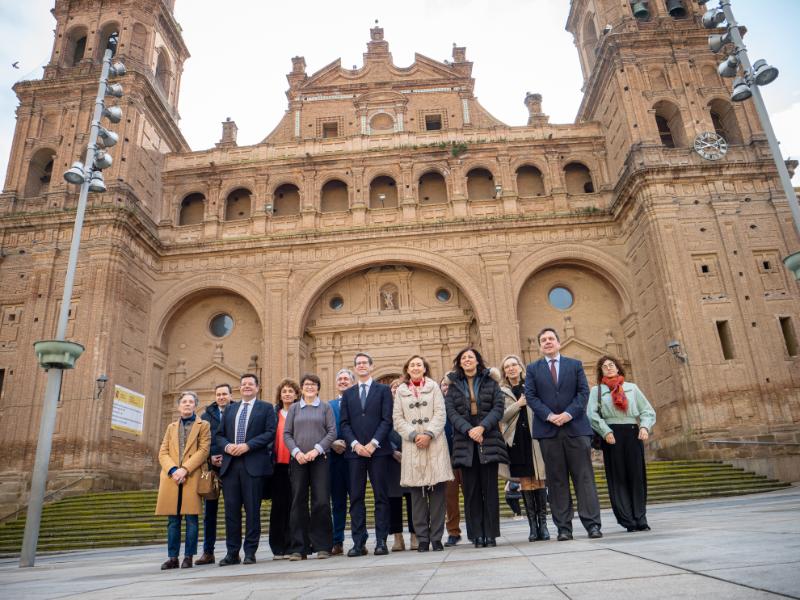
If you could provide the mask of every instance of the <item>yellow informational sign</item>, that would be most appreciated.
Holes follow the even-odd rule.
[[[143,420],[144,414],[145,396],[139,393],[118,385],[115,385],[112,413],[112,422],[111,426],[112,430],[122,431],[136,435],[142,435],[143,431]]]

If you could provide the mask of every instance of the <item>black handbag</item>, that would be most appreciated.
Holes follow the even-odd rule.
[[[595,450],[601,450],[602,446],[603,438],[598,433],[593,431],[591,443],[591,447]],[[602,397],[601,390],[602,384],[598,384],[598,412],[602,419]]]

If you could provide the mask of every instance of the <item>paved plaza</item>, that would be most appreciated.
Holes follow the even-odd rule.
[[[20,569],[14,559],[0,560],[0,598],[33,599],[223,598],[230,600],[269,598],[407,598],[598,599],[602,598],[648,600],[683,598],[721,599],[800,598],[800,488],[794,487],[777,492],[732,498],[657,505],[648,510],[652,533],[627,533],[616,525],[609,510],[603,512],[605,538],[589,541],[576,519],[574,542],[528,542],[525,521],[504,521],[497,548],[475,549],[466,543],[440,553],[400,552],[381,557],[314,559],[297,563],[272,561],[264,538],[256,565],[220,568],[214,565],[162,572],[158,569],[165,556],[165,547],[155,546],[79,552],[38,557],[35,569]]]

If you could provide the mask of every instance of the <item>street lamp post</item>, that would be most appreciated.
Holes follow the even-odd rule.
[[[769,146],[781,183],[785,195],[791,211],[796,231],[800,236],[800,206],[776,137],[759,86],[771,83],[778,75],[778,70],[762,60],[751,63],[737,22],[732,11],[731,0],[719,0],[719,6],[706,12],[703,18],[703,23],[706,28],[713,29],[726,22],[727,33],[723,35],[710,35],[709,46],[714,53],[719,52],[727,44],[733,44],[735,48],[729,57],[720,65],[719,72],[723,77],[735,77],[731,99],[736,102],[752,98],[758,116]],[[784,264],[793,274],[796,279],[800,280],[800,252],[796,252],[783,259]],[[698,0],[698,4],[706,5],[710,0]],[[736,77],[741,66],[743,77]]]
[[[111,165],[112,161],[106,150],[117,142],[117,135],[104,129],[100,124],[100,118],[105,117],[113,123],[119,123],[122,113],[118,107],[106,107],[104,100],[106,95],[122,97],[122,88],[117,84],[108,85],[108,76],[123,76],[126,68],[120,63],[110,64],[118,43],[117,33],[110,37],[104,56],[86,156],[85,163],[75,162],[64,175],[67,182],[81,185],[71,242],[63,293],[55,339],[38,341],[33,345],[40,365],[46,369],[48,374],[34,466],[32,476],[25,528],[19,566],[24,567],[34,566],[54,431],[57,414],[57,405],[60,394],[63,370],[72,368],[85,348],[80,344],[65,340],[83,223],[89,192],[105,192],[105,186],[101,170]],[[102,149],[97,146],[98,136],[103,144]]]

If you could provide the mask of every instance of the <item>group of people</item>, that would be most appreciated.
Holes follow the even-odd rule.
[[[388,555],[387,537],[395,533],[394,550],[403,550],[402,499],[407,500],[413,550],[439,551],[460,541],[459,487],[463,493],[466,534],[475,547],[495,547],[500,533],[498,476],[518,483],[530,528],[529,541],[551,539],[547,524],[548,502],[559,541],[572,539],[573,506],[570,491],[570,478],[578,501],[578,515],[590,538],[602,538],[600,512],[591,459],[593,430],[600,438],[610,496],[615,519],[629,531],[647,530],[644,446],[655,422],[655,412],[637,385],[624,380],[624,369],[617,359],[605,355],[597,363],[597,385],[590,390],[581,362],[561,355],[557,331],[546,327],[537,336],[543,357],[527,365],[516,355],[504,357],[499,370],[487,367],[478,349],[464,348],[455,357],[452,371],[437,383],[424,356],[415,355],[406,360],[401,378],[388,386],[373,380],[373,357],[361,351],[354,356],[353,371],[342,369],[336,374],[337,399],[321,401],[319,377],[307,373],[297,382],[287,378],[278,385],[273,404],[258,399],[259,377],[250,373],[240,376],[241,401],[233,402],[231,385],[221,384],[215,389],[215,401],[197,418],[197,394],[184,391],[178,400],[179,419],[168,426],[159,455],[161,474],[156,514],[168,516],[168,558],[161,569],[192,567],[198,541],[198,515],[204,510],[204,554],[194,564],[214,564],[218,501],[200,498],[197,487],[204,468],[218,472],[225,502],[226,553],[218,565],[254,564],[261,534],[260,509],[263,498],[271,498],[269,542],[274,559],[303,560],[314,553],[321,560],[342,553],[348,498],[353,546],[346,553],[350,558],[367,555],[366,487],[368,478],[374,497],[375,555]],[[186,521],[184,560],[179,564],[181,519]],[[242,540],[242,508],[245,512],[245,534]],[[449,536],[443,545],[445,525]]]

